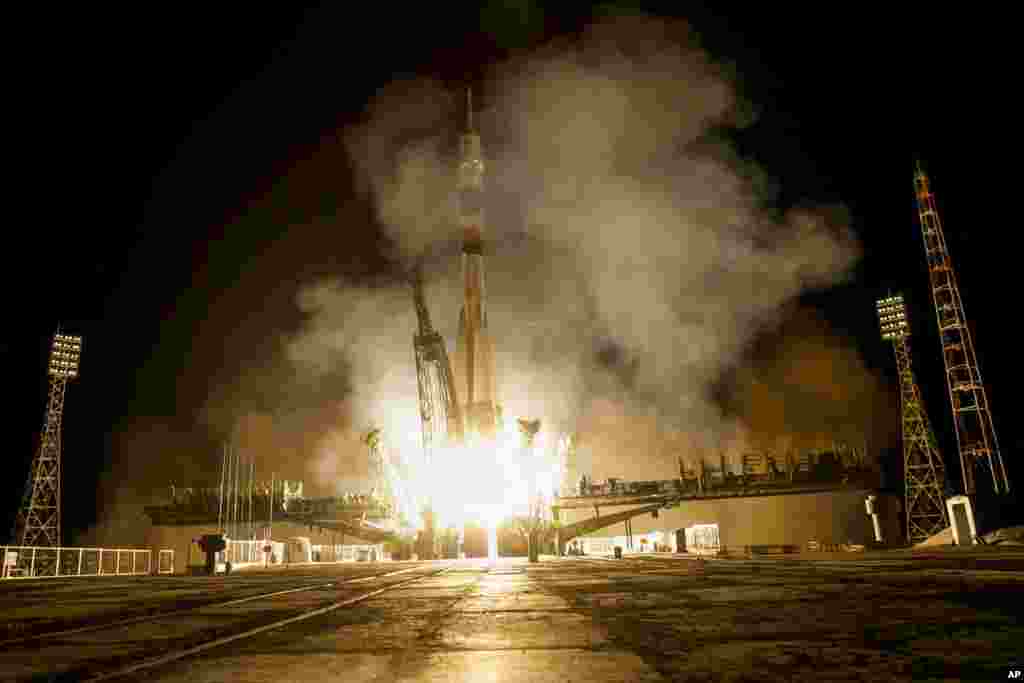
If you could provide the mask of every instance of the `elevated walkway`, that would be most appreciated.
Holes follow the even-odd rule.
[[[288,524],[328,531],[335,531],[359,538],[374,544],[401,541],[401,533],[397,526],[397,521],[385,515],[380,507],[363,505],[346,505],[332,498],[320,499],[306,499],[295,505],[290,505],[288,510],[274,510],[273,525]],[[175,527],[198,526],[215,526],[218,522],[218,511],[215,500],[212,505],[171,505],[146,507],[145,512],[154,525]],[[267,520],[266,514],[256,519]]]
[[[694,480],[682,480],[678,479],[640,482],[616,482],[614,488],[604,485],[591,487],[591,492],[584,495],[562,495],[555,498],[552,507],[556,509],[593,508],[634,505],[647,505],[662,502],[681,502],[689,500],[710,500],[821,493],[840,491],[862,490],[869,491],[878,488],[877,476],[871,471],[833,481],[791,481],[784,479],[737,478],[700,485]]]

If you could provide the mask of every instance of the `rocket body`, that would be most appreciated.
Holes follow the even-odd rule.
[[[498,428],[500,416],[496,393],[496,375],[493,339],[488,326],[483,248],[483,185],[484,165],[480,137],[469,125],[469,129],[460,138],[460,158],[457,179],[457,220],[463,236],[462,263],[463,305],[460,313],[453,367],[454,380],[467,435],[491,436]]]

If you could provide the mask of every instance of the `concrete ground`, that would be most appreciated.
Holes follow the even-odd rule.
[[[702,561],[679,556],[636,556],[621,560],[590,558],[546,559],[532,566],[521,560],[503,560],[492,566],[479,561],[309,567],[215,578],[185,577],[63,581],[0,583],[0,607],[17,622],[53,616],[71,609],[82,624],[137,612],[140,604],[157,613],[213,593],[221,600],[299,586],[317,588],[231,606],[208,606],[185,615],[0,648],[0,678],[26,678],[65,671],[74,679],[191,645],[343,599],[398,585],[367,600],[129,676],[126,680],[205,681],[403,681],[416,682],[744,680],[771,681],[872,680],[1006,680],[1011,667],[1021,668],[1024,638],[1024,551],[979,547],[975,549]],[[346,585],[345,580],[406,568],[404,573]]]

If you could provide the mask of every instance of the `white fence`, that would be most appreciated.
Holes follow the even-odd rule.
[[[385,555],[384,544],[355,544],[351,545],[312,545],[312,562],[336,563],[341,562],[381,561],[390,558]]]
[[[150,574],[152,570],[151,551],[136,549],[76,548],[33,547],[19,546],[0,546],[0,579],[73,577],[78,576],[121,576]],[[167,561],[161,550],[159,573],[169,573],[173,571],[173,550]],[[166,561],[168,569],[163,567]]]
[[[227,540],[225,550],[218,553],[217,562],[222,563],[229,561],[234,565],[249,563],[264,562],[264,554],[261,550],[266,541],[248,540]]]

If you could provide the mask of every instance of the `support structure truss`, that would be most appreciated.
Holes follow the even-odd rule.
[[[382,500],[388,503],[394,503],[394,486],[389,476],[381,430],[376,427],[367,432],[363,439],[368,448],[370,477],[374,493]]]
[[[878,313],[883,338],[891,340],[894,349],[900,387],[901,437],[903,448],[907,540],[911,543],[920,543],[949,526],[944,496],[945,468],[912,368],[909,340],[909,327],[902,295],[894,295],[878,301]]]
[[[45,424],[40,445],[33,460],[28,481],[16,523],[16,542],[23,546],[46,547],[61,547],[61,424],[67,379],[63,377],[50,377],[49,396]]]
[[[48,367],[49,387],[46,417],[39,447],[32,462],[21,505],[15,520],[14,542],[22,546],[43,547],[61,547],[61,428],[66,389],[68,380],[77,377],[81,348],[81,338],[62,334],[58,331],[53,339]]]
[[[980,467],[991,477],[993,490],[998,494],[1009,493],[1010,484],[1000,452],[986,393],[952,263],[950,258],[935,201],[927,175],[918,162],[914,178],[915,192],[945,367],[947,383],[956,432],[965,492],[970,496],[977,492],[977,471]]]
[[[903,443],[907,537],[910,543],[919,543],[949,526],[943,492],[944,488],[945,472],[943,461],[913,374],[908,339],[904,337],[893,341],[900,384],[901,410],[901,434]]]
[[[421,276],[418,268],[413,275],[412,282],[414,303],[418,321],[418,329],[413,342],[416,364],[420,414],[421,418],[424,455],[429,464],[434,448],[450,440],[455,441],[460,440],[462,435],[462,421],[457,400],[452,369],[443,337],[433,329],[423,293]]]

